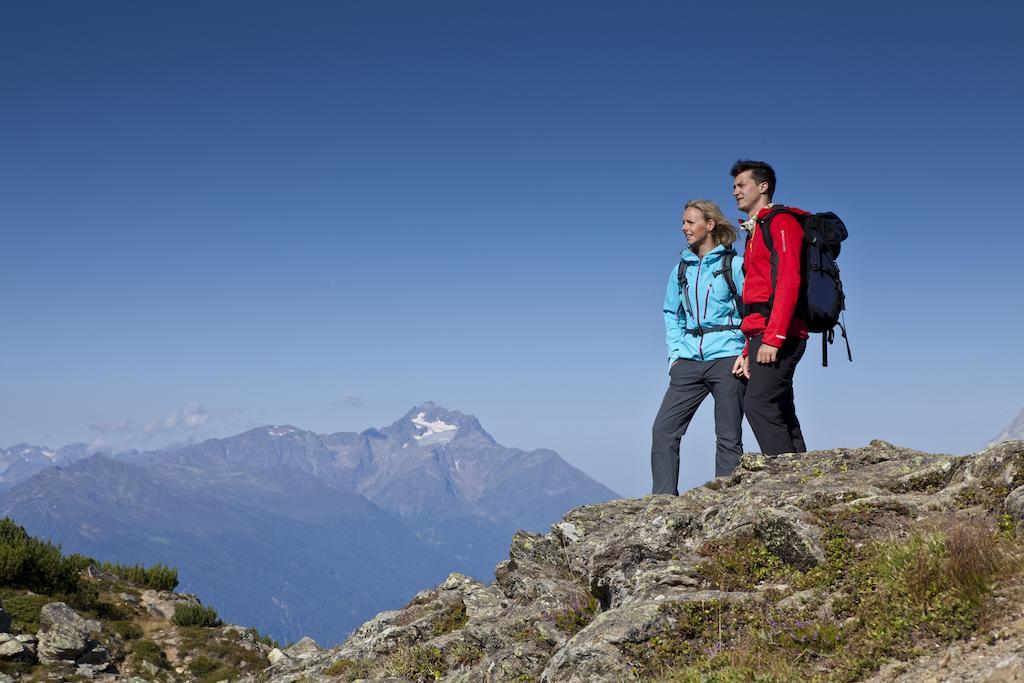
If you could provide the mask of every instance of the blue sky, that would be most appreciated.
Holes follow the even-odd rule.
[[[834,352],[830,368],[821,369],[815,337],[797,375],[797,406],[811,448],[856,446],[878,437],[927,450],[964,453],[982,446],[1021,409],[1019,243],[1024,94],[1015,29],[1024,17],[1016,4],[779,3],[730,3],[708,8],[672,2],[379,2],[60,2],[4,3],[0,34],[0,293],[0,443],[154,445],[237,432],[267,422],[330,432],[387,424],[426,399],[475,415],[502,444],[551,448],[620,493],[639,496],[649,490],[649,429],[667,381],[660,307],[665,281],[682,245],[678,215],[687,198],[711,197],[736,217],[728,168],[740,156],[768,160],[779,172],[778,201],[841,214],[852,233],[841,258],[855,363]],[[684,440],[682,486],[698,484],[714,474],[710,400]]]

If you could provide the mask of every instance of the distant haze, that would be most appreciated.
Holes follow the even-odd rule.
[[[228,438],[157,451],[89,455],[84,447],[47,451],[23,445],[0,453],[6,491],[0,498],[0,516],[10,516],[31,533],[61,543],[65,551],[126,563],[162,563],[178,567],[183,590],[197,592],[233,624],[253,625],[285,642],[309,635],[326,644],[340,641],[351,629],[380,611],[400,607],[417,591],[456,570],[490,582],[496,563],[507,558],[509,541],[515,529],[545,531],[572,507],[618,497],[549,450],[526,451],[499,446],[474,417],[427,402],[385,428],[322,435],[285,425],[265,426]]]

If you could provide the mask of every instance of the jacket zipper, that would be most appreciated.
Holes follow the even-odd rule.
[[[708,310],[709,302],[709,298],[713,288],[713,282],[709,284],[708,289],[706,293],[705,304],[705,316]],[[704,336],[702,335],[700,339],[699,348],[702,360],[704,360],[703,351],[703,342]]]
[[[701,328],[699,301],[699,289],[695,295],[695,302],[697,310],[696,315],[696,322],[697,328]],[[702,361],[704,360],[703,351],[703,335],[700,335],[699,340],[699,345],[698,349]],[[701,257],[698,262],[697,277],[697,282],[699,286],[700,273],[703,261],[703,257]],[[705,312],[707,307],[705,306]]]

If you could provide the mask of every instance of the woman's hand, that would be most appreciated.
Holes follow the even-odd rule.
[[[732,373],[739,378],[745,378],[749,379],[750,375],[749,370],[749,361],[748,357],[742,356],[738,356],[735,361],[732,369]]]

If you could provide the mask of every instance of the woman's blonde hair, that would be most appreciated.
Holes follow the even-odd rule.
[[[684,208],[684,214],[686,209],[693,208],[702,212],[705,221],[714,220],[715,226],[712,231],[712,238],[716,245],[723,245],[729,247],[737,240],[737,227],[729,221],[714,201],[703,199],[695,199],[687,202]]]

